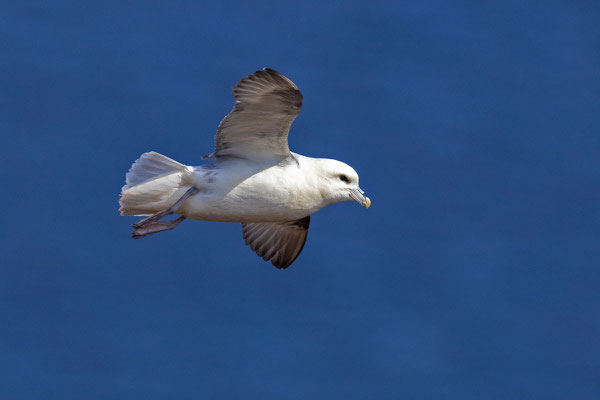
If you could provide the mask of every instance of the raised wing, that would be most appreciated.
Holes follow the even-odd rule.
[[[279,223],[273,223],[269,222],[261,223],[242,223],[243,238],[248,246],[266,261],[270,260],[273,265],[278,268],[287,268],[298,256],[301,252],[306,241],[310,220],[310,215],[299,220]]]
[[[236,101],[234,108],[220,123],[215,140],[215,152],[207,157],[233,156],[250,159],[281,158],[290,156],[290,151],[288,145],[288,135],[291,124],[300,111],[302,103],[302,95],[294,83],[283,75],[269,68],[265,68],[241,80],[233,89],[233,95]]]

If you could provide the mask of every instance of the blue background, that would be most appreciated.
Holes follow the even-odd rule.
[[[600,399],[600,249],[600,134],[600,59],[599,10],[595,1],[519,1],[473,2],[440,0],[412,2],[242,2],[68,1],[3,3],[0,9],[0,102],[2,222],[0,226],[0,399],[193,399],[202,398],[365,399]],[[254,255],[243,243],[239,224],[187,221],[173,231],[135,241],[130,238],[132,218],[119,217],[116,204],[126,171],[142,152],[155,150],[188,164],[199,164],[201,155],[211,152],[216,125],[232,106],[231,88],[239,79],[264,66],[275,68],[293,79],[305,95],[304,108],[292,128],[290,143],[295,153],[341,159],[359,171],[362,186],[374,203],[368,211],[351,202],[326,208],[313,217],[307,246],[291,268],[280,272]]]

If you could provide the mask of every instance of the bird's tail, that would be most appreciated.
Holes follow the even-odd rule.
[[[119,202],[121,215],[150,215],[170,207],[192,186],[185,182],[185,177],[193,173],[193,168],[189,167],[156,152],[147,152],[135,161],[126,176],[126,184],[122,189]]]

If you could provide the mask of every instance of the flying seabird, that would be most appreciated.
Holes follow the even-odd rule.
[[[355,170],[346,164],[332,159],[306,157],[289,151],[288,135],[291,124],[300,112],[303,96],[292,81],[274,70],[265,68],[241,80],[233,89],[235,104],[232,111],[221,121],[216,134],[215,152],[203,157],[214,161],[197,167],[188,166],[155,152],[144,153],[136,160],[127,174],[119,202],[121,215],[149,216],[133,225],[133,239],[174,228],[186,218],[200,220],[226,222],[241,222],[243,237],[252,250],[278,268],[286,268],[298,257],[306,241],[311,214],[328,205],[353,200],[368,209],[371,201],[358,186],[359,178]],[[170,214],[181,214],[175,220],[160,220]]]

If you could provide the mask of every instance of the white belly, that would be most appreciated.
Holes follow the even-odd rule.
[[[297,220],[315,212],[323,206],[322,201],[314,185],[306,181],[304,174],[297,168],[274,166],[260,170],[250,171],[242,165],[238,168],[229,168],[226,173],[222,171],[213,174],[212,179],[207,180],[203,175],[196,186],[201,191],[187,200],[177,212],[191,219],[225,222],[272,222]]]

